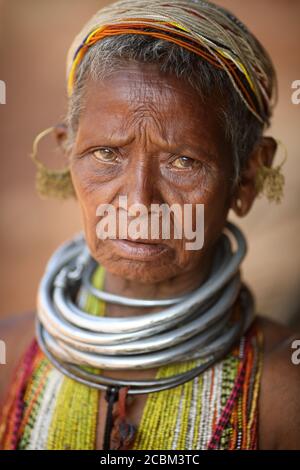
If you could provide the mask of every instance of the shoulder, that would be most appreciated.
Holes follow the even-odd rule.
[[[8,389],[13,378],[15,370],[23,354],[29,345],[34,336],[34,328],[35,312],[28,312],[12,316],[0,320],[0,339],[5,343],[5,353],[6,359],[5,364],[0,364],[0,404],[2,404],[8,392]]]
[[[262,449],[300,449],[300,331],[294,330],[286,327],[262,317],[258,317],[257,321],[263,333],[264,341],[264,354],[259,405],[259,436],[259,447]],[[297,347],[299,351],[297,354]]]

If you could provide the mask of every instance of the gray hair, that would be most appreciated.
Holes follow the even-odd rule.
[[[124,61],[132,61],[156,64],[161,72],[173,74],[177,77],[187,81],[197,92],[200,98],[204,101],[215,93],[222,98],[220,106],[217,110],[218,118],[223,126],[226,138],[232,148],[234,166],[233,185],[237,184],[242,170],[249,156],[261,138],[264,128],[263,124],[249,111],[234,88],[226,72],[215,67],[194,53],[182,47],[168,41],[145,35],[123,34],[104,38],[90,47],[77,68],[73,93],[69,101],[67,120],[69,135],[69,145],[72,145],[78,126],[80,114],[84,106],[83,98],[86,86],[87,79],[102,80],[117,69],[120,65],[124,65]]]

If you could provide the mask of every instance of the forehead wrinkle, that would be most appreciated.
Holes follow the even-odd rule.
[[[140,140],[144,142],[144,146],[148,143],[154,143],[153,140],[156,141],[161,139],[165,140],[166,133],[165,126],[165,120],[161,114],[156,106],[151,103],[146,104],[142,103],[140,104],[134,107],[134,108],[129,114],[127,121],[127,125],[128,129],[134,129],[134,133]]]
[[[131,80],[127,83],[129,86],[130,92],[132,99],[136,99],[145,101],[152,100],[157,97],[157,98],[161,98],[165,95],[166,98],[174,97],[176,94],[176,89],[173,85],[169,84],[165,81],[154,78],[146,78],[140,77]]]
[[[176,144],[176,130],[166,126],[164,121],[157,120],[150,116],[145,116],[143,108],[131,114],[126,114],[126,117],[120,121],[116,127],[110,128],[108,138],[113,142],[123,142],[125,143],[120,145],[128,146],[137,143],[141,144],[146,152],[152,154],[159,150],[167,151]]]
[[[130,80],[129,85],[129,101],[130,105],[129,112],[130,116],[126,120],[126,125],[132,124],[133,125],[139,124],[141,130],[146,131],[146,127],[151,130],[154,126],[147,126],[146,119],[148,119],[149,124],[155,124],[155,129],[158,131],[155,139],[156,143],[160,142],[160,145],[166,146],[170,146],[178,141],[178,132],[183,130],[178,128],[179,123],[177,119],[168,119],[168,111],[172,117],[174,109],[184,105],[186,110],[193,109],[193,103],[195,106],[195,97],[189,89],[181,88],[179,95],[176,86],[155,77],[150,77],[138,76]],[[149,135],[147,140],[151,141],[151,136]]]
[[[88,107],[89,113],[95,115],[91,123],[87,118],[84,127],[86,134],[91,134],[92,145],[95,145],[95,135],[107,136],[114,146],[125,146],[139,139],[139,136],[146,136],[148,145],[151,141],[155,147],[151,149],[151,154],[159,148],[171,152],[184,142],[192,148],[201,148],[203,143],[206,149],[208,140],[215,154],[215,146],[210,140],[210,136],[207,132],[207,107],[198,107],[194,96],[193,101],[186,87],[179,89],[166,81],[160,81],[155,77],[145,77],[141,76],[128,78],[127,74],[116,76],[111,80],[103,83],[89,82],[88,93]],[[103,125],[97,130],[97,118]],[[189,114],[193,117],[192,121],[188,118]],[[107,116],[103,121],[103,113]],[[87,117],[84,112],[82,118]]]
[[[126,118],[124,121],[124,126],[128,132],[131,128],[137,138],[143,142],[145,147],[148,145],[167,140],[167,133],[165,128],[166,118],[164,111],[168,105],[169,97],[162,91],[157,88],[150,87],[144,83],[139,86],[130,86],[129,99],[129,107]]]

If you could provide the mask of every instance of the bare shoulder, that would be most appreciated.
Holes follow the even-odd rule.
[[[0,404],[2,404],[8,391],[9,386],[13,378],[14,372],[21,357],[30,343],[34,336],[34,328],[35,312],[26,312],[26,313],[11,316],[0,320],[0,339],[5,342],[6,363],[0,365]]]
[[[262,374],[259,410],[260,415],[259,442],[260,449],[300,449],[300,363],[298,364],[300,357],[300,331],[291,329],[269,320],[262,317],[258,317],[258,323],[263,331],[264,341],[264,356]]]

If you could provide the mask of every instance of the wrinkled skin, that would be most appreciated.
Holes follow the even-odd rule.
[[[106,267],[105,290],[133,297],[172,297],[193,289],[204,281],[210,267],[215,243],[223,229],[231,208],[240,216],[246,216],[256,198],[255,179],[260,160],[266,165],[272,165],[276,145],[273,139],[264,137],[250,156],[238,187],[232,188],[233,168],[231,150],[224,137],[223,124],[216,119],[219,102],[216,95],[203,104],[192,87],[173,77],[162,76],[154,66],[126,64],[123,70],[101,83],[89,82],[85,99],[85,108],[80,118],[77,136],[70,155],[72,177],[82,215],[87,242],[94,258]],[[157,256],[136,256],[134,247],[124,251],[116,242],[99,240],[96,235],[96,207],[101,203],[111,203],[117,206],[119,195],[128,195],[128,204],[143,203],[148,207],[151,203],[201,203],[205,205],[205,241],[203,249],[198,251],[184,251],[184,241],[176,240],[163,241],[166,249]],[[259,400],[259,449],[300,449],[300,407],[299,402],[300,368],[291,364],[291,345],[295,332],[262,318],[257,318],[264,335],[264,357]],[[8,360],[4,380],[9,380],[10,371],[21,353],[21,338],[33,336],[33,315],[23,325],[16,320],[2,329],[2,336],[8,344]],[[146,397],[142,395],[136,397],[127,411],[129,419],[136,425],[140,422]],[[101,393],[96,447],[101,450],[106,412],[106,403]],[[156,369],[142,371],[122,371],[122,378],[127,379],[156,377]],[[106,316],[126,316],[138,313],[131,308],[108,306]],[[67,136],[64,128],[57,127],[57,137],[62,147]],[[108,371],[107,376],[118,377],[119,373]]]
[[[215,243],[224,227],[230,206],[244,216],[250,208],[255,196],[254,181],[259,155],[266,163],[271,162],[276,145],[272,139],[263,139],[261,145],[254,154],[243,184],[233,195],[233,167],[231,149],[224,136],[223,124],[217,118],[218,96],[212,98],[203,104],[191,86],[173,76],[162,76],[154,65],[126,64],[123,70],[116,72],[102,83],[89,82],[84,100],[85,107],[80,117],[77,135],[71,156],[71,173],[82,214],[87,242],[94,258],[104,265],[108,273],[107,285],[113,290],[116,283],[132,295],[173,295],[191,290],[200,284],[206,276],[210,266]],[[96,225],[100,218],[96,216],[96,209],[99,204],[109,203],[118,208],[118,199],[120,195],[128,197],[128,205],[139,203],[148,207],[152,204],[194,204],[204,204],[205,212],[204,247],[200,250],[185,250],[185,240],[159,240],[166,248],[163,253],[143,259],[125,255],[116,243],[110,240],[100,240],[96,234]],[[238,197],[242,206],[237,208],[236,203]]]
[[[246,216],[256,198],[255,179],[260,162],[271,167],[277,146],[273,139],[264,137],[249,157],[238,187],[232,185],[233,174],[232,151],[224,136],[224,124],[217,119],[217,112],[220,102],[216,94],[203,104],[191,86],[173,76],[164,76],[152,65],[125,64],[124,69],[115,73],[102,83],[89,82],[87,89],[84,110],[80,118],[78,131],[71,155],[71,173],[82,214],[86,238],[93,257],[106,268],[105,290],[133,297],[155,297],[176,296],[193,289],[204,281],[210,267],[215,244],[223,229],[231,208],[240,216]],[[128,204],[141,203],[148,207],[153,203],[204,204],[205,212],[204,247],[198,251],[185,251],[184,240],[163,240],[167,250],[157,256],[149,256],[142,260],[120,250],[116,242],[99,240],[96,236],[96,208],[99,203],[111,203],[117,207],[120,194],[128,196]],[[282,422],[279,400],[285,383],[289,383],[289,405],[294,412],[299,406],[295,398],[299,390],[299,375],[291,365],[287,347],[278,346],[289,334],[267,322],[261,321],[265,337],[265,360],[261,384],[259,444],[261,448],[298,448],[300,428],[299,420],[293,424]],[[131,408],[129,416],[137,425],[141,418],[145,397],[139,396]],[[106,311],[107,316],[126,316],[136,313],[133,309],[109,306]],[[157,369],[145,371],[123,371],[124,378],[154,377]],[[101,448],[104,423],[100,413],[97,446]],[[270,413],[270,409],[276,408],[277,412]],[[272,387],[272,383],[277,383],[275,391]],[[119,375],[111,371],[110,376]]]

